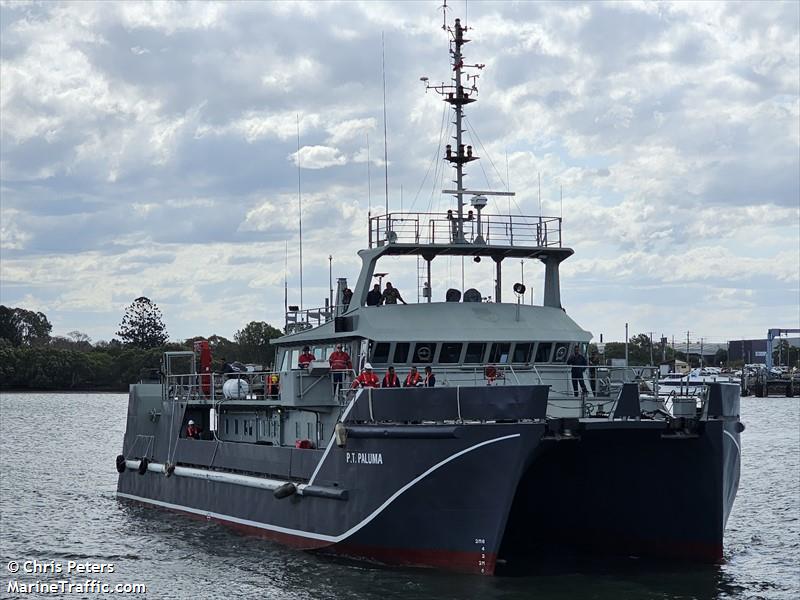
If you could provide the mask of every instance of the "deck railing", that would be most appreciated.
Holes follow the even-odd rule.
[[[561,218],[536,216],[482,214],[479,222],[476,214],[469,210],[464,218],[464,235],[466,244],[512,247],[562,247]],[[450,244],[455,242],[457,225],[457,217],[451,210],[446,213],[391,213],[371,217],[369,221],[369,248],[377,247],[390,243],[419,244]]]

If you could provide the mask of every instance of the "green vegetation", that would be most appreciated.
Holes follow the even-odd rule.
[[[103,341],[92,344],[90,338],[81,332],[73,331],[64,336],[49,336],[52,327],[44,314],[0,305],[0,389],[58,390],[94,390],[127,391],[128,385],[139,380],[142,373],[152,369],[159,369],[162,352],[170,350],[192,350],[194,341],[208,339],[215,359],[214,370],[221,370],[221,359],[260,364],[267,368],[273,363],[275,351],[268,341],[283,334],[278,329],[264,322],[252,321],[235,333],[234,342],[218,335],[191,338],[182,343],[166,343],[166,330],[157,307],[148,298],[139,298],[127,309],[118,333],[122,340]]]

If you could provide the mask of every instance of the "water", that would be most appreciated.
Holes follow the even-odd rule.
[[[747,428],[742,436],[743,456],[740,489],[726,532],[724,564],[716,566],[669,565],[625,559],[542,566],[534,576],[491,578],[446,574],[420,569],[392,569],[328,559],[288,549],[262,539],[243,536],[223,526],[117,500],[114,458],[120,452],[128,397],[118,394],[2,394],[0,401],[0,555],[0,597],[17,597],[8,593],[8,560],[114,562],[114,574],[16,576],[21,581],[96,580],[106,583],[145,583],[148,597],[195,598],[257,597],[291,599],[506,599],[571,598],[622,599],[757,598],[796,599],[800,591],[800,400],[743,398],[742,419]],[[654,518],[670,518],[668,507]]]

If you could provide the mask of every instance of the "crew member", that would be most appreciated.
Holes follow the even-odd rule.
[[[391,282],[387,282],[386,287],[382,295],[383,304],[397,304],[398,300],[404,304],[407,304],[401,296],[398,290],[392,286]]]
[[[298,363],[299,368],[306,369],[310,363],[317,358],[310,352],[309,346],[304,346],[302,354],[299,356]]]
[[[375,284],[372,289],[367,295],[366,302],[367,306],[379,306],[382,300],[382,296],[379,284]]]
[[[588,394],[588,390],[583,377],[584,372],[588,363],[586,358],[580,351],[579,345],[577,343],[574,348],[574,352],[567,361],[567,365],[571,365],[571,373],[572,385],[575,397],[579,397],[579,384],[582,389],[584,394]]]
[[[423,383],[423,387],[434,387],[436,382],[435,376],[432,372],[432,368],[429,366],[425,366],[425,375]]]
[[[599,358],[596,350],[592,350],[589,357],[589,372],[590,386],[592,390],[592,393],[595,397],[597,393],[597,369],[599,365]]]
[[[334,352],[330,355],[329,359],[330,369],[332,373],[332,381],[334,385],[334,394],[338,393],[340,387],[346,372],[352,369],[352,364],[350,356],[347,352],[342,350],[342,344],[336,344]]]
[[[186,436],[193,439],[200,439],[202,431],[200,427],[196,425],[193,420],[189,420],[187,425]]]
[[[384,377],[382,381],[381,388],[388,388],[393,387],[395,388],[400,387],[399,379],[397,375],[393,366],[389,366],[387,372]]]
[[[412,366],[409,373],[406,378],[404,383],[404,387],[416,387],[421,382],[421,377],[416,367]]]
[[[378,377],[374,374],[371,363],[365,363],[364,370],[359,376],[355,378],[352,384],[351,388],[364,387],[369,387],[376,388],[380,385]]]
[[[351,289],[348,287],[343,290],[342,295],[342,299],[343,311],[347,311],[347,310],[352,299],[353,293]]]

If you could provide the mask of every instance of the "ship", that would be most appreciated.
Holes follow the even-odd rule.
[[[212,372],[212,349],[202,340],[192,350],[165,352],[160,371],[131,386],[122,451],[116,458],[119,499],[208,519],[300,549],[390,565],[425,567],[490,576],[534,557],[564,551],[716,562],[722,559],[724,530],[739,485],[740,451],[739,386],[721,383],[699,385],[691,397],[665,404],[658,394],[647,394],[643,369],[588,366],[579,386],[569,356],[586,354],[592,335],[569,316],[561,302],[559,265],[574,253],[562,240],[562,217],[527,216],[485,211],[493,198],[514,193],[470,189],[465,185],[466,166],[480,157],[463,139],[465,107],[477,100],[477,76],[484,65],[464,62],[469,29],[457,18],[444,28],[449,38],[450,79],[436,85],[423,78],[426,89],[441,95],[453,113],[455,130],[442,158],[454,169],[454,188],[441,191],[456,202],[446,213],[391,213],[369,216],[368,246],[360,251],[361,270],[351,292],[346,278],[338,278],[335,293],[320,309],[286,306],[285,335],[274,340],[276,357],[274,368],[251,367],[221,374]],[[367,303],[381,260],[389,257],[416,258],[420,282],[417,303]],[[449,257],[488,263],[494,274],[494,290],[450,289],[439,299],[431,285],[433,268]],[[526,286],[519,281],[511,298],[503,298],[503,265],[520,260],[541,262],[544,276],[542,304],[523,303]],[[406,387],[358,386],[358,375],[369,368],[380,377],[392,366]],[[435,386],[407,377],[412,367],[436,375]]]

